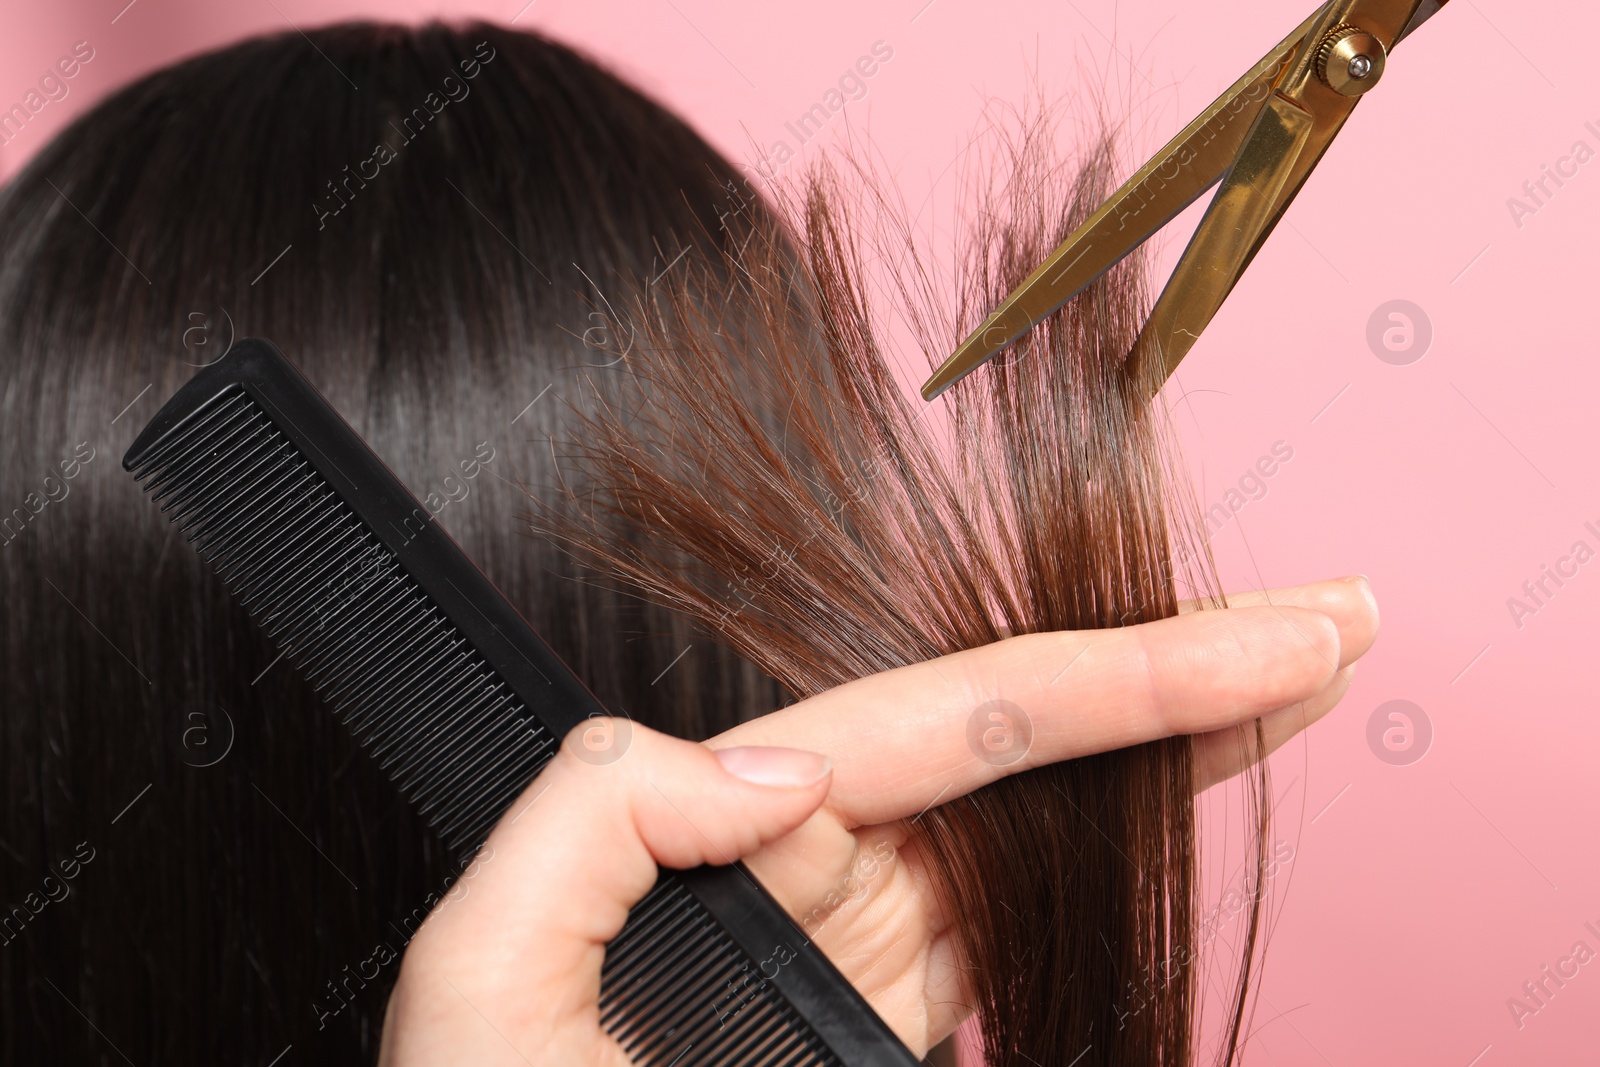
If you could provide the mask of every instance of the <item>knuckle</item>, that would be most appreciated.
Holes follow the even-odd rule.
[[[1172,642],[1158,639],[1156,628],[1146,625],[1137,625],[1122,631],[1132,639],[1123,645],[1120,667],[1120,686],[1133,702],[1133,713],[1147,715],[1154,723],[1160,736],[1168,736],[1174,732],[1172,709],[1167,701],[1163,683],[1171,655]],[[1193,655],[1192,642],[1183,642],[1178,647]]]

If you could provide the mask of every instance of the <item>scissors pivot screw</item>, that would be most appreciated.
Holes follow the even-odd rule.
[[[1361,95],[1378,82],[1384,68],[1386,54],[1383,44],[1374,36],[1355,26],[1343,25],[1330,32],[1324,40],[1317,57],[1317,72],[1321,80],[1336,92],[1351,97]]]

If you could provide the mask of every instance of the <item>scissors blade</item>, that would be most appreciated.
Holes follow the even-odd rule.
[[[1220,308],[1248,264],[1304,182],[1344,117],[1328,129],[1311,113],[1276,95],[1264,108],[1252,134],[1206,212],[1140,332],[1132,353],[1135,360],[1155,359],[1160,370],[1156,382],[1164,382],[1193,345]]]
[[[1070,236],[981,323],[921,388],[923,398],[930,401],[1016,340],[1107,271],[1218,182],[1235,159],[1276,79],[1296,57],[1309,31],[1324,11],[1326,4],[1297,27],[1160,150]]]
[[[1446,0],[1423,0],[1405,27],[1395,39],[1394,44],[1398,43],[1413,32],[1445,6]]]

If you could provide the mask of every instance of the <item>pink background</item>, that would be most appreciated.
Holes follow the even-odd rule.
[[[1274,880],[1272,946],[1246,1063],[1268,1065],[1444,1064],[1455,1067],[1592,1062],[1600,961],[1587,964],[1519,1027],[1506,1002],[1583,940],[1600,952],[1600,856],[1594,833],[1595,695],[1580,677],[1600,621],[1600,561],[1587,564],[1519,627],[1506,602],[1581,539],[1600,551],[1600,478],[1595,437],[1594,242],[1600,217],[1600,159],[1585,165],[1519,226],[1506,202],[1581,139],[1600,151],[1600,69],[1591,58],[1600,18],[1589,4],[1550,9],[1503,0],[1457,0],[1396,52],[1383,83],[1362,106],[1182,369],[1173,392],[1199,498],[1213,505],[1279,440],[1294,452],[1213,539],[1228,588],[1284,584],[1360,571],[1370,575],[1385,616],[1383,634],[1340,709],[1275,758],[1278,835],[1294,853]],[[1133,109],[1132,151],[1151,152],[1308,12],[1310,3],[1118,4],[1111,0],[726,3],[721,0],[551,0],[460,3],[264,0],[222,5],[166,0],[39,4],[5,0],[0,20],[0,104],[10,105],[79,39],[91,42],[97,56],[0,156],[0,174],[10,174],[72,115],[130,77],[246,34],[346,17],[479,16],[539,29],[590,51],[685,115],[735,159],[790,134],[785,129],[881,39],[895,52],[845,114],[874,141],[912,203],[945,197],[986,100],[1019,101],[1035,73],[1051,96],[1090,88],[1113,113]],[[1391,299],[1411,300],[1432,321],[1432,347],[1409,366],[1380,361],[1365,340],[1369,316]],[[1431,749],[1409,766],[1381,761],[1366,740],[1373,710],[1395,698],[1416,703],[1433,727]],[[1195,218],[1191,212],[1164,245],[1170,265]],[[1237,843],[1214,880],[1219,895],[1237,864]]]

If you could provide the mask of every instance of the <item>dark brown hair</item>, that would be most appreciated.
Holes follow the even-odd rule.
[[[238,336],[267,336],[288,354],[610,708],[674,733],[704,738],[780,701],[773,681],[712,643],[692,638],[682,617],[596,588],[554,547],[521,535],[516,478],[543,483],[576,371],[606,362],[584,343],[599,284],[660,271],[689,243],[704,242],[711,262],[750,212],[719,227],[738,170],[677,117],[580,54],[535,35],[484,24],[407,27],[362,23],[250,38],[150,74],[108,96],[68,127],[0,191],[0,871],[0,1061],[8,1063],[271,1063],[353,1063],[374,1055],[395,955],[461,869],[270,643],[118,464],[124,449],[164,400]]]
[[[648,598],[688,612],[801,697],[873,673],[1026,632],[1128,625],[1177,613],[1179,583],[1218,597],[1207,554],[1180,550],[1193,527],[1194,503],[1171,478],[1175,457],[1149,381],[1125,360],[1148,307],[1142,257],[1126,260],[947,396],[948,447],[906,395],[893,363],[896,330],[909,332],[930,364],[940,359],[1110,193],[1113,151],[1101,140],[1073,167],[1056,160],[1049,124],[1029,119],[992,164],[995,185],[972,213],[954,280],[938,278],[889,186],[863,166],[820,168],[776,194],[785,231],[762,231],[734,251],[718,277],[689,277],[610,301],[630,307],[634,397],[593,420],[569,466],[586,477],[586,525],[540,514],[535,523]],[[990,1067],[1190,1064],[1196,1060],[1198,860],[1191,744],[1181,737],[1026,771],[925,813],[912,837],[932,857],[960,935]],[[1217,1061],[1232,1062],[1238,1047],[1256,941],[1258,900],[1241,946]],[[1027,731],[1027,708],[974,708],[975,722],[997,721]],[[1258,804],[1254,862],[1265,863],[1265,808]],[[605,533],[621,523],[648,535],[625,543]]]

